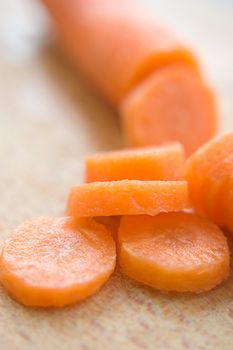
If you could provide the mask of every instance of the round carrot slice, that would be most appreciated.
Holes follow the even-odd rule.
[[[95,182],[73,187],[70,192],[67,205],[67,215],[74,217],[80,217],[91,216],[89,217],[102,216],[129,215],[137,215],[141,214],[156,215],[161,212],[179,211],[188,206],[188,200],[187,185],[185,181],[149,181],[127,180],[120,180],[122,181],[102,182]]]
[[[139,149],[117,151],[91,155],[85,158],[85,174],[86,182],[103,181],[114,181],[127,179],[130,180],[179,180],[183,178],[184,151],[182,145],[178,143],[174,143],[165,146]]]
[[[61,307],[81,300],[93,294],[106,282],[113,271],[115,266],[116,255],[114,242],[111,236],[104,226],[97,223],[93,220],[87,219],[80,221],[74,225],[68,218],[59,218],[41,217],[24,223],[15,229],[5,244],[0,260],[1,268],[0,278],[3,285],[12,297],[19,302],[25,305],[30,306],[47,307],[52,306]]]
[[[199,75],[186,65],[179,64],[173,64],[159,69],[135,88],[125,99],[122,103],[121,109],[121,113],[127,144],[133,147],[138,147],[161,144],[169,142],[178,141],[183,144],[187,155],[191,154],[201,145],[213,137],[216,131],[216,114],[213,97],[210,91],[204,84]]]
[[[190,199],[191,203],[195,209],[199,214],[206,214],[205,204],[205,197],[208,193],[208,189],[204,185],[208,178],[210,182],[215,183],[215,176],[214,169],[218,168],[222,171],[221,167],[223,167],[224,160],[233,153],[233,132],[219,136],[213,139],[207,143],[203,146],[188,159],[185,166],[185,177],[188,182],[189,191]],[[213,172],[213,175],[210,173]]]
[[[154,217],[144,216],[128,216],[122,218],[118,235],[118,246],[119,262],[123,273],[135,280],[144,284],[163,291],[190,292],[195,292],[197,293],[210,290],[224,280],[229,275],[229,252],[226,239],[220,229],[211,222],[204,218],[191,214],[179,212],[181,213],[174,213],[160,214]]]

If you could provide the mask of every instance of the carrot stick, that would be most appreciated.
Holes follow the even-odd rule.
[[[80,220],[75,226],[70,222],[68,218],[56,218],[42,217],[26,222],[21,225],[14,231],[6,242],[0,260],[1,267],[0,274],[0,278],[3,285],[13,298],[24,305],[31,306],[47,307],[52,306],[61,307],[81,300],[93,294],[106,282],[113,271],[115,266],[115,244],[109,233],[104,226],[97,223],[93,220],[88,219]]]
[[[195,292],[197,293],[210,290],[224,280],[229,275],[229,252],[226,239],[220,229],[211,222],[204,218],[191,214],[181,213],[174,213],[160,214],[154,217],[144,216],[126,216],[122,218],[118,234],[118,257],[122,272],[133,279],[144,284],[163,291],[190,292]]]
[[[222,209],[219,202],[222,199],[218,196],[228,196],[227,191],[221,190],[221,188],[230,172],[232,172],[233,166],[231,154],[233,153],[233,131],[215,138],[204,145],[187,160],[185,167],[186,178],[188,182],[189,191],[191,204],[198,213],[209,216],[206,210],[206,204],[209,200],[213,202],[214,206],[219,209],[219,213]],[[224,219],[224,211],[223,209],[223,219],[219,220],[212,216],[210,217],[218,223],[223,223]],[[231,156],[231,160],[227,158]],[[222,217],[221,213],[219,217]]]
[[[128,215],[136,215],[141,214],[156,215],[161,212],[175,211],[179,211],[185,208],[188,204],[188,200],[187,185],[185,181],[149,181],[127,180],[120,180],[122,181],[102,182],[95,182],[73,187],[70,192],[67,205],[67,214],[75,218],[80,217]]]
[[[126,179],[131,180],[177,180],[182,179],[183,175],[184,155],[183,147],[178,143],[174,143],[161,147],[147,148],[130,150],[114,151],[91,155],[85,158],[85,176],[86,182],[103,181],[113,181]]]
[[[183,62],[192,67],[197,71],[198,67],[196,60],[190,50],[183,46],[176,37],[147,14],[143,14],[142,8],[137,6],[134,1],[102,0],[42,0],[48,9],[56,27],[60,43],[73,64],[78,67],[100,94],[106,98],[112,105],[117,105],[130,90],[157,68],[173,62]]]
[[[214,135],[216,130],[216,115],[213,97],[210,91],[204,84],[200,77],[189,67],[184,65],[170,65],[157,71],[143,82],[126,97],[121,106],[121,114],[126,141],[127,145],[139,147],[162,144],[168,142],[179,141],[184,147],[187,155],[190,154]]]

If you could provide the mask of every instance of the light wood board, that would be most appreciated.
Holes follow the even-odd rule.
[[[42,215],[62,215],[69,186],[82,182],[82,156],[91,152],[121,147],[120,126],[114,113],[85,86],[78,76],[73,73],[59,57],[46,38],[49,27],[45,14],[35,0],[0,0],[0,183],[0,242],[1,244],[13,228],[25,219]],[[11,300],[0,286],[0,350],[7,350],[56,350],[152,349],[171,350],[195,349],[212,350],[232,350],[233,322],[233,281],[232,276],[223,285],[209,293],[201,295],[184,295],[178,296],[164,295],[138,285],[124,278],[117,271],[99,293],[80,304],[60,310],[45,310],[27,309]],[[203,63],[204,70],[208,79],[215,88],[218,97],[222,131],[233,127],[233,1],[203,0],[190,1],[182,0],[141,1],[146,6],[184,38],[193,45]]]

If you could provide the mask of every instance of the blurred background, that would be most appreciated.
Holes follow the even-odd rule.
[[[6,238],[12,228],[27,218],[42,215],[59,215],[63,213],[68,189],[71,185],[82,181],[82,156],[87,153],[117,148],[121,146],[121,136],[119,123],[114,112],[101,101],[69,67],[65,60],[59,53],[53,40],[53,31],[46,13],[38,0],[0,0],[0,158],[1,162],[0,179],[0,244]],[[182,296],[178,299],[169,298],[164,295],[154,294],[144,289],[135,287],[115,274],[110,283],[95,298],[95,303],[91,299],[79,306],[61,311],[40,311],[26,310],[9,299],[0,287],[0,349],[41,349],[41,344],[46,338],[47,349],[78,349],[77,344],[83,349],[93,349],[97,339],[101,338],[102,349],[106,348],[114,335],[116,341],[114,349],[124,349],[125,344],[131,344],[131,349],[142,349],[144,337],[164,349],[229,349],[229,337],[232,333],[233,308],[232,299],[232,281],[228,281],[225,286],[204,297],[193,296],[191,303],[188,296]],[[221,130],[230,130],[233,125],[233,0],[141,0],[142,5],[171,28],[195,50],[202,64],[203,70],[210,85],[214,87],[217,96],[221,121]],[[108,308],[104,308],[106,294],[110,295]],[[192,347],[194,336],[197,347]],[[136,322],[132,330],[132,318]],[[126,326],[118,328],[119,322]],[[87,330],[92,328],[93,332],[88,334]],[[157,332],[151,332],[155,325]],[[213,318],[214,309],[217,317]],[[101,328],[104,321],[105,329]],[[139,319],[140,311],[143,316]]]

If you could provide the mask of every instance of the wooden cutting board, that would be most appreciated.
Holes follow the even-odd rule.
[[[40,215],[61,215],[64,209],[67,191],[71,185],[82,181],[82,155],[92,152],[121,147],[120,127],[117,119],[112,111],[96,97],[66,65],[46,38],[49,27],[45,14],[35,0],[1,0],[0,23],[0,155],[1,159],[0,182],[0,242],[3,242],[11,230],[24,219]],[[78,305],[59,310],[38,310],[25,308],[12,301],[0,287],[0,350],[24,350],[53,350],[153,349],[171,350],[196,349],[212,349],[227,350],[232,349],[233,323],[233,281],[232,276],[223,285],[209,293],[201,295],[165,295],[140,286],[122,277],[118,270],[99,293]],[[204,0],[189,1],[183,0],[152,0],[142,2],[146,6],[187,40],[199,54],[207,77],[216,90],[221,118],[221,128],[226,130],[233,127],[233,5],[232,1]]]

